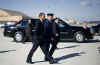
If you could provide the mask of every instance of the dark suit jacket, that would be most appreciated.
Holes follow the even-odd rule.
[[[53,22],[53,34],[54,38],[60,38],[60,30],[58,24],[55,22]],[[58,34],[58,36],[55,35]]]
[[[44,30],[43,35],[45,39],[49,39],[50,41],[51,37],[53,37],[52,25],[52,21],[45,20],[43,24],[44,24]]]
[[[44,21],[41,22],[40,19],[38,19],[35,24],[35,30],[34,35],[35,39],[39,39],[37,40],[42,39],[43,39],[43,23]]]

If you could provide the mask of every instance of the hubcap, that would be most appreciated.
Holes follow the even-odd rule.
[[[21,41],[22,39],[22,35],[20,34],[16,34],[15,39],[16,37],[16,41]]]
[[[81,34],[77,34],[76,36],[76,40],[81,41],[83,41],[83,36]]]

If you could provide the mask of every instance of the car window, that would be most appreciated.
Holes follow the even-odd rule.
[[[21,23],[21,21],[17,23],[16,26],[21,26],[22,21]]]
[[[62,27],[69,27],[70,25],[64,21],[62,20],[59,21],[59,26]]]
[[[34,27],[37,20],[35,19],[31,19],[32,25]]]
[[[24,20],[20,20],[16,25],[17,26],[22,26],[22,21]]]
[[[64,28],[65,26],[60,20],[58,24],[60,26],[58,27]]]

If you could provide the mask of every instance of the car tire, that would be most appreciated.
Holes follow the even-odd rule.
[[[74,37],[75,41],[81,43],[85,41],[85,35],[81,32],[76,32],[74,35]]]
[[[24,36],[22,32],[19,31],[15,33],[14,36],[14,41],[17,42],[24,42],[25,40]]]

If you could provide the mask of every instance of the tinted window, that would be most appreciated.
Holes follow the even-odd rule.
[[[66,26],[61,22],[59,20],[58,26],[59,24],[59,28],[60,27],[62,28]]]
[[[65,22],[62,20],[60,20],[58,24],[59,26],[59,27],[63,28],[64,27],[69,27],[69,25]]]
[[[37,22],[38,19],[31,19],[32,25],[34,27],[36,22]]]
[[[66,22],[62,20],[59,21],[61,21],[63,25],[69,26],[70,25]]]

